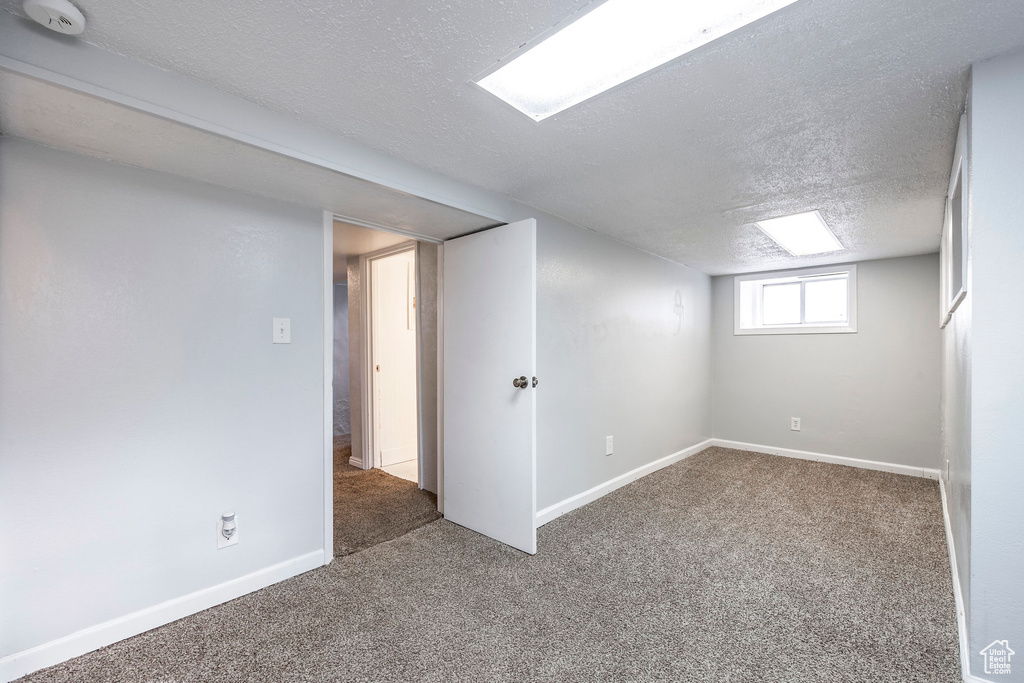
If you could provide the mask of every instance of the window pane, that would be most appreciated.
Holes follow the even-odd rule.
[[[839,323],[847,321],[847,292],[848,282],[846,278],[839,279],[815,280],[805,280],[805,323]]]
[[[786,283],[785,284],[765,285],[763,289],[763,300],[762,321],[764,325],[800,324],[800,283]]]

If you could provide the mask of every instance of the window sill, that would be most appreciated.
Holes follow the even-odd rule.
[[[857,332],[856,325],[847,325],[845,326],[796,327],[785,327],[734,329],[734,336],[763,335],[792,335],[815,334],[853,334]]]

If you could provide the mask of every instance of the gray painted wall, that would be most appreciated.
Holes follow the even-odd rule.
[[[362,393],[364,360],[363,355],[363,329],[361,320],[362,312],[362,286],[359,256],[349,256],[347,260],[348,268],[348,327],[350,414],[351,440],[351,453],[357,457],[362,453]]]
[[[967,294],[942,332],[942,448],[946,463],[943,474],[958,574],[966,614],[970,614],[970,594],[971,460],[971,326],[973,295],[970,275]]]
[[[973,69],[970,118],[971,190],[969,216],[971,235],[973,296],[970,327],[970,513],[970,621],[972,673],[981,675],[983,663],[978,651],[996,639],[1006,639],[1018,653],[1024,653],[1024,445],[1024,320],[1017,296],[1024,282],[1024,119],[1024,52],[976,64]],[[1024,681],[1024,655],[1018,654],[1012,662],[1013,674],[998,677],[1007,681]]]
[[[599,234],[556,221],[538,220],[538,271],[537,294],[538,325],[537,464],[538,511],[629,471],[703,441],[711,436],[710,393],[710,277],[694,270],[633,249]],[[614,435],[615,453],[605,457],[605,436]]]
[[[21,651],[91,626],[323,548],[323,426],[322,214],[156,173],[77,156],[9,138],[0,138],[0,435],[0,656]],[[241,541],[237,546],[217,551],[215,524],[224,511],[237,511]],[[271,344],[271,319],[291,317],[292,344]]]
[[[966,253],[968,268],[966,295],[941,333],[941,442],[943,457],[943,479],[958,576],[965,614],[970,615],[970,596],[971,458],[971,415],[972,313],[974,296],[972,250],[968,249]],[[965,153],[967,175],[964,196],[966,206],[964,212],[969,236],[972,229],[970,214],[971,165],[970,160],[971,143],[970,107],[968,103],[968,118]]]
[[[418,347],[419,421],[420,450],[422,478],[420,487],[434,493],[438,492],[437,461],[437,438],[438,434],[437,395],[438,383],[437,379],[438,329],[437,309],[438,297],[438,246],[433,244],[418,241],[416,250],[417,278]]]
[[[929,255],[858,263],[858,332],[854,334],[782,335],[733,335],[734,276],[714,277],[713,417],[715,438],[926,468],[939,468],[940,339],[936,301],[939,285],[938,255]],[[789,431],[790,417],[802,417],[802,432]]]
[[[334,401],[333,434],[337,436],[351,434],[351,424],[349,379],[348,283],[335,283],[334,288],[334,346],[333,389]]]

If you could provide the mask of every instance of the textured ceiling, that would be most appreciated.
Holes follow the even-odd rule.
[[[334,283],[347,281],[347,257],[366,254],[409,241],[409,237],[379,230],[375,230],[341,221],[335,221],[333,225],[333,261]]]
[[[585,4],[579,0],[405,2],[306,0],[255,0],[243,5],[193,0],[159,3],[136,0],[75,0],[89,21],[82,40],[191,77],[417,164],[515,198],[654,253],[714,274],[937,251],[944,194],[969,63],[1024,46],[1024,3],[1019,0],[804,0],[627,85],[537,124],[482,92],[470,81],[493,63]],[[819,208],[848,250],[822,258],[789,256],[750,224],[757,219]],[[20,14],[20,0],[0,0],[0,7]]]
[[[442,239],[495,225],[490,219],[386,188],[382,186],[218,136],[87,95],[0,69],[0,133],[87,155],[179,175],[270,198],[325,209],[348,217]]]

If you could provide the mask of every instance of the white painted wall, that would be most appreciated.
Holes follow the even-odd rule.
[[[9,138],[0,138],[0,435],[0,658],[323,548],[323,244],[322,214],[173,177],[69,154]],[[225,510],[238,513],[240,544],[217,551],[214,525]],[[271,318],[290,317],[292,344],[271,344]]]
[[[939,469],[940,337],[937,316],[939,278],[938,255],[929,255],[858,263],[858,332],[851,334],[783,335],[733,335],[734,276],[714,277],[713,413],[715,438],[918,467]],[[790,417],[802,417],[802,432],[789,431]]]
[[[654,461],[694,445],[711,436],[710,391],[710,277],[692,269],[649,255],[593,232],[554,220],[538,219],[538,271],[537,506],[539,511]],[[605,456],[605,436],[614,436],[615,454]]]
[[[978,651],[996,639],[1006,639],[1018,653],[1024,653],[1024,433],[1024,319],[1020,314],[1019,293],[1024,282],[1024,118],[1024,52],[976,64],[973,69],[969,119],[971,180],[969,217],[971,258],[971,291],[969,364],[970,466],[969,548],[971,672],[980,675],[984,665]],[[1024,681],[1024,655],[1018,654],[1012,663],[1013,673],[999,678],[1008,681]]]
[[[348,285],[344,283],[334,283],[334,304],[333,389],[334,403],[333,432],[334,436],[351,434],[349,358],[348,307]]]

